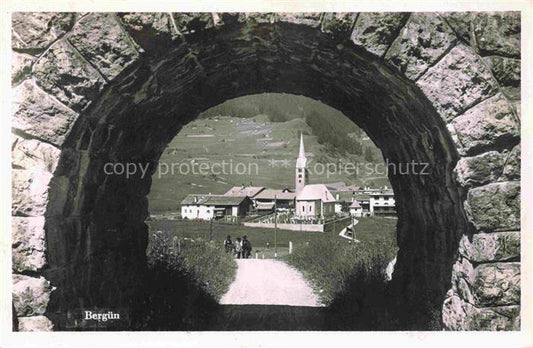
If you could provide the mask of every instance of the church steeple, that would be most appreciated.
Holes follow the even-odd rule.
[[[300,141],[299,156],[298,158],[305,158],[305,152],[303,138],[303,133],[301,133]]]
[[[307,178],[307,171],[306,166],[307,160],[305,154],[304,144],[303,139],[303,134],[301,133],[300,141],[299,154],[296,162],[295,185],[296,193],[297,195],[306,184]]]

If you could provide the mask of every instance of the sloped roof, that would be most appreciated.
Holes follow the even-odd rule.
[[[264,187],[247,186],[247,187],[238,186],[234,186],[223,195],[226,196],[244,196],[253,197],[263,190],[264,190]]]
[[[370,198],[370,194],[357,194],[357,192],[354,196],[358,201],[369,200]]]
[[[350,208],[361,208],[361,206],[357,200],[355,200],[350,204]]]
[[[297,196],[297,200],[321,200],[326,203],[329,202],[334,202],[336,201],[334,197],[328,189],[324,184],[314,184],[310,185],[306,185]]]
[[[352,191],[345,191],[329,190],[336,199],[338,194],[338,201],[343,202],[351,202],[351,201],[354,196],[354,192]]]
[[[274,209],[274,202],[259,202],[256,207],[257,210],[270,210]]]
[[[385,189],[387,190],[381,190],[369,193],[371,194],[369,195],[384,195],[393,196],[394,194],[393,190],[389,189]]]
[[[182,205],[195,204],[203,204],[206,200],[206,196],[208,195],[190,194],[183,199],[181,203]]]
[[[221,195],[219,196],[210,196],[208,200],[207,204],[212,205],[220,205],[233,206],[241,204],[243,201],[247,199],[247,197],[243,197],[225,196]]]
[[[193,204],[200,205],[208,205],[231,206],[235,206],[240,204],[248,197],[242,196],[235,196],[213,195],[190,194],[180,203],[183,205],[189,205]]]
[[[326,183],[325,185],[331,190],[342,192],[347,192],[345,191],[351,192],[359,189],[359,187],[354,185],[346,185],[346,183],[344,182],[336,182],[332,183]]]
[[[269,189],[265,189],[258,194],[253,198],[257,199],[261,199],[274,200],[275,197],[280,200],[291,200],[295,198],[296,197],[296,193],[292,192],[283,192],[283,190]]]
[[[335,182],[331,183],[325,183],[325,184],[330,190],[334,191],[345,192],[350,192],[357,191],[361,188],[360,187],[356,185],[348,185],[347,186],[345,182]]]

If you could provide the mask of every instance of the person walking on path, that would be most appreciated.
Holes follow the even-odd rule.
[[[248,259],[251,254],[252,246],[246,235],[243,236],[242,244],[243,254],[243,258]]]
[[[233,245],[233,241],[232,243],[231,237],[229,234],[224,242],[224,245],[226,253],[227,253],[232,251],[234,246]]]
[[[234,247],[235,254],[238,259],[240,259],[242,254],[243,254],[243,249],[241,239],[239,236],[236,240]]]

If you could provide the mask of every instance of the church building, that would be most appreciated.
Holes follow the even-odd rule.
[[[303,135],[301,135],[299,153],[296,163],[295,180],[296,200],[295,215],[301,219],[315,219],[319,218],[323,219],[335,215],[335,198],[329,190],[324,184],[308,184],[307,158],[306,158],[303,139]]]

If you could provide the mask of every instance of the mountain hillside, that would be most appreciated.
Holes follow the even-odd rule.
[[[380,151],[357,126],[338,111],[311,99],[297,96],[267,94],[260,98],[256,95],[234,99],[206,111],[196,120],[186,125],[168,146],[161,157],[159,170],[154,174],[149,200],[151,213],[177,209],[182,199],[189,193],[205,193],[222,194],[233,186],[245,185],[264,186],[272,188],[294,187],[294,163],[298,153],[300,132],[303,136],[310,174],[309,183],[330,183],[343,181],[349,184],[378,186],[389,185],[387,178],[372,175],[362,168],[357,175],[348,175],[345,170],[338,170],[340,163],[379,163],[383,161]],[[328,173],[325,169],[328,164],[332,170]],[[288,112],[282,113],[281,108],[287,108]],[[256,113],[246,117],[246,112]],[[262,99],[266,96],[268,104]]]

